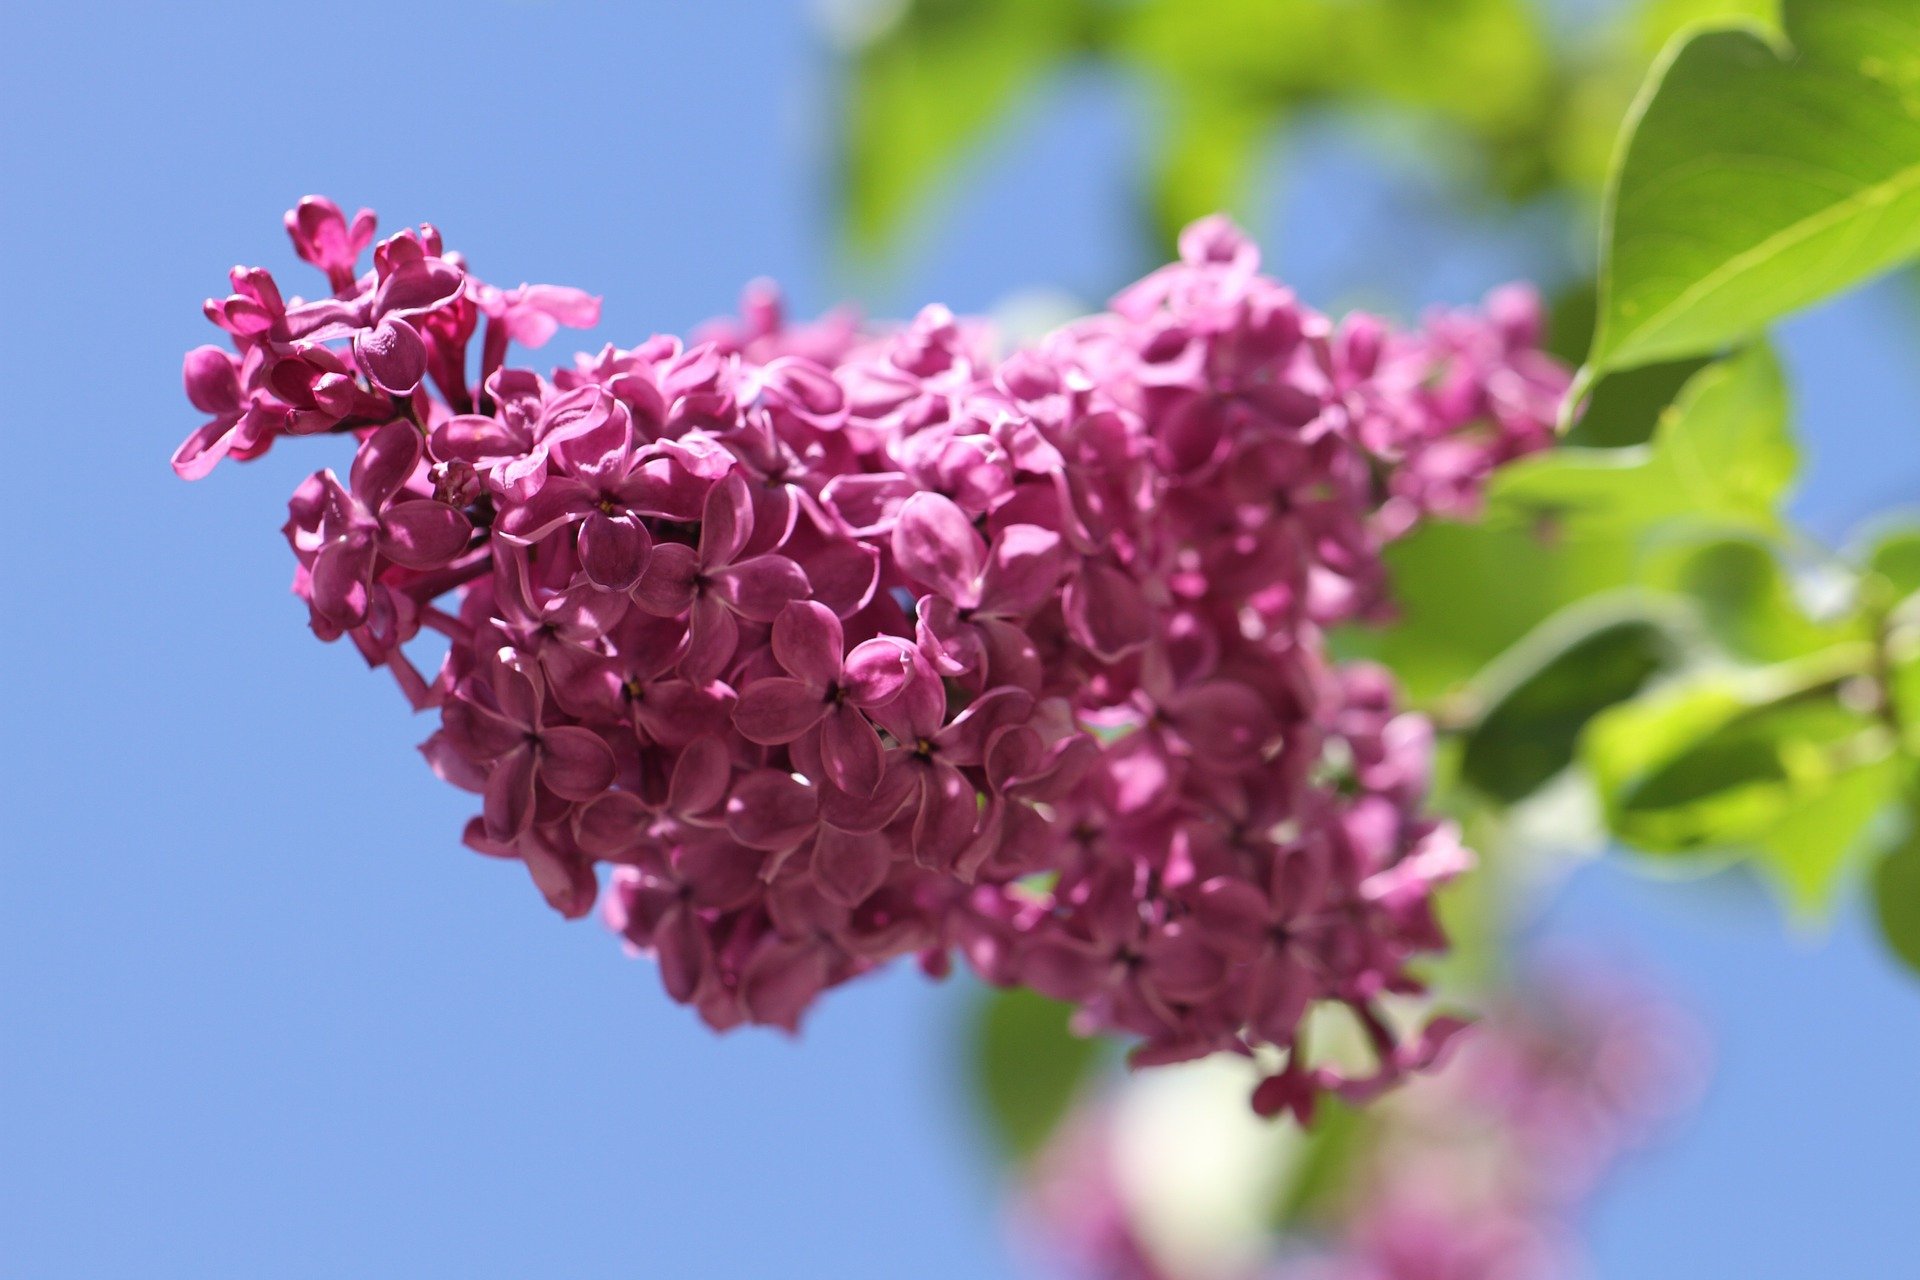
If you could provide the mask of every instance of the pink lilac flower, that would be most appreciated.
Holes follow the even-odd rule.
[[[1448,1063],[1371,1112],[1356,1146],[1301,1220],[1265,1241],[1222,1238],[1207,1249],[1186,1241],[1176,1250],[1150,1214],[1175,1188],[1146,1184],[1121,1154],[1132,1116],[1126,1084],[1080,1101],[1039,1152],[1016,1188],[1016,1222],[1058,1272],[1087,1280],[1553,1280],[1585,1274],[1575,1228],[1583,1206],[1626,1154],[1648,1141],[1699,1092],[1704,1058],[1697,1030],[1648,991],[1575,975],[1557,966],[1549,978],[1495,998],[1472,1037]],[[1167,1167],[1181,1168],[1183,1152],[1161,1151]],[[1155,1141],[1177,1142],[1160,1116]],[[1196,1093],[1183,1104],[1204,1110],[1209,1098]]]
[[[1516,290],[1402,333],[1366,316],[1331,323],[1258,271],[1258,250],[1222,218],[1189,228],[1178,261],[1026,349],[1001,354],[986,326],[931,306],[903,328],[863,328],[847,314],[796,327],[764,285],[749,293],[743,321],[577,357],[546,374],[508,362],[511,349],[598,322],[598,300],[575,289],[485,284],[428,224],[374,242],[373,219],[313,198],[287,217],[296,252],[325,276],[329,297],[290,298],[265,269],[240,269],[206,312],[230,343],[187,355],[185,389],[207,420],[174,455],[183,477],[259,456],[284,435],[334,435],[355,452],[347,484],[324,470],[297,490],[286,530],[316,635],[349,640],[441,724],[425,747],[435,772],[484,799],[467,844],[525,865],[549,903],[574,916],[593,904],[711,1025],[796,1024],[823,990],[904,956],[942,974],[957,954],[993,983],[1028,984],[1076,1002],[1082,1029],[1131,1035],[1143,1065],[1230,1051],[1276,1062],[1257,1105],[1305,1114],[1327,1089],[1360,1099],[1431,1063],[1458,1024],[1442,1019],[1403,1035],[1379,1011],[1381,1001],[1419,992],[1408,964],[1444,945],[1430,897],[1469,861],[1453,830],[1422,812],[1430,734],[1378,670],[1332,662],[1326,628],[1382,617],[1390,603],[1380,549],[1424,517],[1468,513],[1491,468],[1547,442],[1566,373],[1536,350],[1538,304]],[[1296,1030],[1307,1010],[1344,1004],[1370,1033],[1377,1062],[1356,1072],[1313,1061]],[[408,652],[424,631],[446,641],[435,669]]]

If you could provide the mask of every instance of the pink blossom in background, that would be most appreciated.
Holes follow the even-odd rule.
[[[1300,1220],[1282,1233],[1256,1227],[1251,1251],[1245,1224],[1198,1240],[1170,1239],[1159,1215],[1206,1190],[1176,1186],[1187,1141],[1210,1162],[1234,1166],[1237,1142],[1214,1131],[1206,1080],[1170,1114],[1142,1115],[1129,1101],[1132,1084],[1083,1100],[1036,1158],[1020,1189],[1016,1223],[1050,1272],[1086,1280],[1566,1280],[1586,1273],[1578,1237],[1579,1214],[1624,1156],[1648,1142],[1694,1101],[1704,1080],[1705,1053],[1699,1031],[1650,992],[1562,971],[1518,994],[1509,992],[1493,1002],[1473,1034],[1447,1064],[1368,1112],[1347,1160]],[[1244,1183],[1259,1174],[1296,1178],[1305,1147],[1266,1146],[1267,1170],[1230,1169]],[[1142,1139],[1151,1144],[1156,1170],[1136,1167]],[[1272,1203],[1280,1198],[1269,1185],[1256,1191]]]
[[[750,291],[742,321],[583,356],[545,375],[506,363],[510,348],[598,322],[598,300],[571,288],[484,285],[427,225],[374,242],[373,219],[309,197],[287,219],[298,254],[326,274],[331,296],[289,299],[266,270],[236,269],[233,295],[206,305],[233,352],[202,346],[186,358],[187,395],[210,419],[175,452],[183,477],[263,454],[285,435],[338,435],[356,447],[347,481],[323,470],[295,493],[286,530],[316,635],[344,637],[441,723],[423,749],[440,777],[482,798],[466,842],[485,854],[522,861],[556,910],[602,915],[716,1029],[751,1021],[793,1028],[820,991],[903,955],[940,974],[956,953],[991,983],[1027,985],[1078,1006],[1080,1029],[1131,1035],[1139,1064],[1277,1049],[1256,1106],[1308,1115],[1325,1089],[1359,1099],[1433,1062],[1458,1022],[1396,1026],[1382,999],[1419,992],[1406,963],[1445,944],[1431,913],[1432,889],[1471,862],[1452,828],[1423,813],[1430,736],[1378,669],[1332,663],[1324,630],[1387,612],[1381,545],[1429,515],[1468,515],[1491,468],[1547,443],[1567,375],[1538,350],[1538,304],[1516,289],[1407,333],[1361,315],[1330,323],[1258,271],[1257,249],[1222,218],[1189,227],[1177,261],[1027,349],[1002,354],[984,327],[932,306],[900,329],[865,329],[844,315],[793,327],[766,286]],[[1327,1001],[1350,1007],[1371,1041],[1374,1064],[1356,1072],[1309,1059],[1295,1037],[1304,1012]],[[450,642],[430,676],[405,648],[425,628]]]

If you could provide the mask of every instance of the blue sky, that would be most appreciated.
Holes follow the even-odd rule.
[[[603,1276],[990,1279],[1013,1274],[987,1158],[968,1130],[953,1023],[961,994],[897,972],[835,994],[796,1045],[770,1035],[710,1036],[593,924],[562,925],[519,873],[457,846],[469,799],[433,782],[412,747],[427,730],[346,648],[317,646],[306,632],[277,530],[292,484],[332,456],[296,447],[188,487],[165,460],[195,419],[179,395],[179,353],[211,336],[196,306],[235,261],[290,265],[279,212],[309,190],[380,209],[388,228],[433,219],[489,280],[574,283],[607,296],[602,338],[681,329],[731,305],[746,279],[771,273],[810,311],[847,291],[831,250],[831,70],[803,6],[773,2],[603,6],[473,0],[461,5],[42,6],[16,13],[0,57],[1,221],[12,289],[0,372],[12,463],[0,576],[14,621],[1,634],[8,829],[0,891],[0,1272],[10,1277]],[[1768,904],[1733,887],[1654,885],[1608,863],[1580,872],[1549,914],[1547,932],[1664,972],[1717,1035],[1716,1090],[1674,1143],[1636,1163],[1598,1207],[1592,1227],[1602,1274],[1641,1278],[1886,1275],[1885,1252],[1906,1247],[1920,987],[1893,971],[1852,907],[1825,940],[1787,937]],[[936,298],[972,310],[1037,283],[1097,296],[1136,264],[1129,163],[1152,106],[1121,87],[1076,80],[1055,86],[968,169],[869,302],[890,313]],[[1791,324],[1786,342],[1814,458],[1801,510],[1830,535],[1920,489],[1914,309],[1890,285]],[[1309,299],[1464,300],[1529,264],[1497,232],[1403,244],[1390,212],[1421,185],[1384,185],[1338,135],[1299,148],[1259,230]]]

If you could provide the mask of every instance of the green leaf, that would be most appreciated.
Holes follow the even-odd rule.
[[[1361,1110],[1340,1101],[1336,1095],[1325,1094],[1318,1104],[1313,1125],[1302,1132],[1302,1144],[1273,1208],[1268,1225],[1278,1234],[1322,1219],[1339,1201],[1360,1158],[1365,1151],[1374,1130]]]
[[[1883,532],[1870,548],[1866,558],[1867,572],[1879,579],[1888,597],[1883,603],[1888,606],[1920,591],[1920,528],[1898,527]]]
[[[1705,357],[1658,363],[1623,371],[1600,382],[1587,400],[1584,410],[1565,436],[1566,444],[1577,447],[1610,448],[1643,444],[1653,436],[1663,413],[1669,408],[1692,378],[1712,362]]]
[[[1787,426],[1786,395],[1779,367],[1765,347],[1757,347],[1706,368],[1692,378],[1648,445],[1604,449],[1563,447],[1523,460],[1495,474],[1483,518],[1473,526],[1431,522],[1385,551],[1400,617],[1394,626],[1372,634],[1341,633],[1338,639],[1343,656],[1372,658],[1391,666],[1414,702],[1432,707],[1561,608],[1597,593],[1636,583],[1649,546],[1687,534],[1772,533],[1781,525],[1777,509],[1792,479],[1797,456]]]
[[[1826,786],[1802,797],[1756,838],[1756,865],[1780,893],[1792,916],[1804,922],[1818,922],[1829,914],[1855,854],[1863,850],[1876,819],[1887,812],[1898,791],[1902,776],[1901,761],[1891,755],[1837,773]]]
[[[1070,1108],[1076,1093],[1092,1071],[1099,1053],[1098,1041],[1073,1035],[1068,1026],[1071,1008],[1025,989],[985,990],[973,1022],[972,1053],[977,1099],[1004,1157],[1024,1162],[1039,1149]]]
[[[855,246],[873,253],[889,243],[938,175],[1010,110],[1022,94],[1079,48],[1089,19],[1088,0],[912,0],[900,15],[874,34],[859,51],[852,69],[847,106],[844,198],[850,234]]]
[[[1595,607],[1570,610],[1551,620],[1503,658],[1480,680],[1488,708],[1467,733],[1461,765],[1462,779],[1493,799],[1512,804],[1534,792],[1571,763],[1580,732],[1597,713],[1636,694],[1654,675],[1676,663],[1683,645],[1669,624],[1643,613],[1598,603]]]
[[[1186,224],[1213,213],[1225,212],[1245,220],[1253,216],[1248,190],[1264,145],[1276,131],[1283,113],[1270,98],[1210,88],[1184,87],[1176,91],[1165,115],[1164,135],[1148,193],[1157,243],[1172,245]]]
[[[1433,707],[1559,609],[1589,595],[1627,583],[1635,564],[1636,531],[1617,528],[1570,527],[1548,515],[1519,511],[1495,501],[1479,524],[1431,523],[1386,549],[1385,557],[1392,579],[1397,619],[1392,627],[1342,631],[1336,638],[1342,656],[1371,658],[1392,668],[1411,700]]]
[[[1757,345],[1695,373],[1665,416],[1650,444],[1632,448],[1555,450],[1515,464],[1496,477],[1491,498],[1534,516],[1642,528],[1661,521],[1705,522],[1770,531],[1779,527],[1778,506],[1794,477],[1798,459],[1788,424],[1788,398],[1779,363],[1764,345]]]
[[[1709,634],[1731,656],[1747,662],[1769,664],[1804,656],[1848,640],[1866,640],[1869,635],[1856,617],[1816,622],[1803,607],[1772,545],[1749,535],[1682,541],[1663,546],[1649,557],[1645,580],[1681,594],[1694,605]]]
[[[1676,46],[1650,76],[1610,185],[1603,234],[1602,301],[1588,375],[1704,353],[1743,339],[1774,319],[1895,266],[1920,250],[1920,0],[1785,0],[1785,43],[1754,26],[1700,32]]]
[[[1920,832],[1911,832],[1878,864],[1873,881],[1875,911],[1882,935],[1890,949],[1911,969],[1920,975]]]
[[[1880,761],[1892,748],[1887,734],[1870,716],[1840,699],[1842,685],[1868,668],[1866,645],[1848,645],[1789,664],[1745,672],[1714,673],[1649,693],[1597,716],[1582,737],[1580,753],[1596,784],[1610,830],[1629,844],[1649,854],[1684,854],[1752,847],[1753,843],[1847,770]]]

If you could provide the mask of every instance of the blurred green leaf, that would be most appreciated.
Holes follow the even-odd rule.
[[[1785,0],[1785,44],[1757,26],[1699,32],[1672,50],[1650,77],[1610,186],[1605,224],[1598,333],[1587,363],[1592,374],[1707,352],[1750,335],[1770,321],[1893,266],[1920,250],[1920,0]]]
[[[1665,545],[1650,555],[1644,578],[1650,583],[1677,592],[1693,602],[1709,634],[1731,656],[1747,662],[1769,664],[1803,656],[1848,640],[1866,640],[1869,633],[1856,616],[1826,621],[1815,621],[1801,604],[1773,545],[1749,535],[1689,540]]]
[[[1337,1204],[1360,1157],[1365,1151],[1373,1131],[1365,1114],[1328,1093],[1319,1100],[1312,1127],[1302,1131],[1302,1145],[1268,1222],[1276,1233],[1286,1233],[1299,1226],[1323,1220]]]
[[[1473,525],[1433,522],[1386,549],[1385,557],[1392,577],[1397,620],[1391,627],[1342,632],[1337,638],[1343,656],[1372,658],[1391,667],[1414,703],[1431,706],[1451,693],[1559,609],[1589,595],[1628,583],[1633,572],[1636,538],[1631,530],[1570,528],[1552,518],[1520,513],[1494,502],[1481,522]]]
[[[1218,88],[1183,87],[1175,91],[1165,115],[1164,134],[1151,181],[1149,201],[1157,243],[1173,244],[1182,228],[1198,218],[1224,211],[1244,219],[1252,216],[1248,192],[1263,147],[1282,119],[1282,109],[1269,99]]]
[[[1023,988],[985,990],[973,1020],[972,1048],[973,1072],[978,1101],[1004,1157],[1018,1162],[1031,1158],[1070,1109],[1076,1093],[1093,1069],[1099,1053],[1098,1041],[1073,1035],[1068,1026],[1071,1007]]]
[[[1920,591],[1920,527],[1907,526],[1886,530],[1875,540],[1866,557],[1866,567],[1869,573],[1877,577],[1884,586],[1890,598],[1883,603],[1890,605]]]
[[[1644,528],[1660,520],[1702,521],[1767,530],[1779,527],[1777,508],[1796,472],[1797,454],[1788,425],[1786,388],[1778,363],[1766,346],[1757,345],[1695,373],[1662,419],[1653,440],[1645,446],[1607,449],[1560,449],[1514,464],[1499,475],[1491,489],[1494,499],[1537,517]]]
[[[1487,796],[1506,803],[1518,802],[1571,764],[1580,732],[1595,714],[1636,694],[1653,676],[1677,662],[1683,645],[1669,624],[1635,610],[1604,607],[1564,612],[1530,635],[1482,678],[1487,708],[1467,733],[1461,767],[1463,779]]]
[[[1829,913],[1855,853],[1862,851],[1875,820],[1886,812],[1898,791],[1902,775],[1901,761],[1890,755],[1837,773],[1826,786],[1801,798],[1756,838],[1756,865],[1779,891],[1792,915],[1803,921],[1818,922]]]
[[[1653,436],[1663,413],[1670,407],[1690,380],[1712,362],[1705,357],[1647,365],[1622,372],[1601,381],[1589,396],[1585,409],[1565,437],[1566,444],[1576,447],[1611,448],[1643,444]]]
[[[1033,85],[1083,45],[1091,0],[914,0],[859,49],[851,75],[847,105],[844,197],[851,240],[870,254],[884,247],[937,178]]]
[[[1877,866],[1873,882],[1875,910],[1882,934],[1889,948],[1915,972],[1920,974],[1920,832],[1910,832]]]
[[[1798,662],[1743,672],[1712,673],[1652,692],[1595,717],[1581,740],[1580,755],[1594,779],[1611,831],[1636,848],[1654,854],[1687,854],[1750,846],[1797,807],[1823,792],[1845,771],[1884,759],[1892,745],[1873,718],[1840,698],[1842,684],[1867,670],[1866,646],[1843,646]]]

